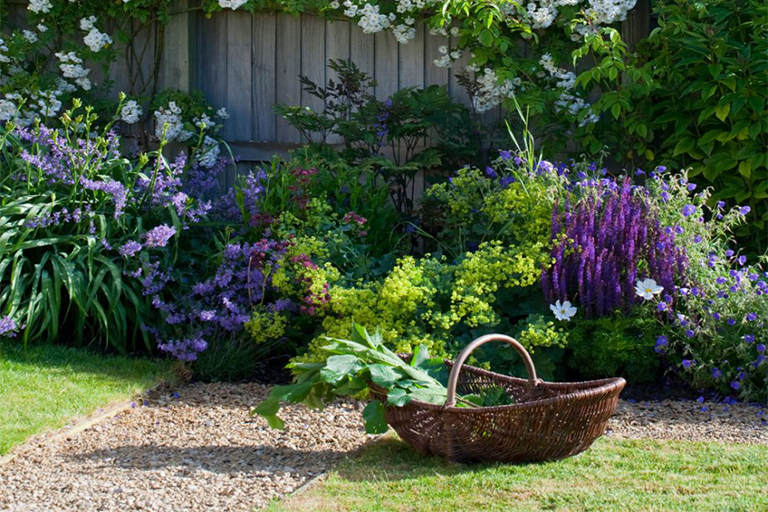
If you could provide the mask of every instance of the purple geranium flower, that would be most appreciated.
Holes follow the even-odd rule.
[[[9,316],[0,317],[0,336],[12,336],[13,332],[16,330],[17,326],[15,321]]]
[[[685,217],[689,217],[690,216],[696,212],[696,206],[691,204],[688,204],[683,207],[682,212],[682,213]]]

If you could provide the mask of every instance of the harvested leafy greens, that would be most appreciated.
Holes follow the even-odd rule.
[[[371,392],[370,383],[387,391],[386,405],[404,406],[413,399],[434,404],[445,404],[447,390],[443,382],[447,381],[447,372],[442,358],[430,358],[426,347],[422,345],[416,349],[409,364],[385,346],[379,333],[369,334],[363,326],[353,325],[352,340],[328,338],[329,343],[321,348],[321,353],[326,356],[325,362],[305,363],[292,363],[288,365],[294,375],[294,384],[273,387],[268,398],[261,402],[251,413],[263,416],[272,428],[282,429],[285,423],[277,416],[281,402],[302,403],[311,408],[321,409],[338,396],[364,396]],[[513,403],[502,388],[491,388],[481,394],[461,397],[459,406],[478,406],[501,405]],[[384,413],[384,405],[378,400],[372,400],[363,411],[366,433],[385,433],[388,428]]]

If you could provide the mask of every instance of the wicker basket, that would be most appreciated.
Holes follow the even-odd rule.
[[[605,431],[608,420],[615,410],[619,395],[625,385],[625,379],[618,378],[572,383],[548,383],[537,378],[534,365],[529,355],[522,345],[508,336],[492,334],[476,339],[465,348],[454,363],[445,361],[450,370],[446,404],[441,406],[413,400],[404,407],[386,406],[386,420],[403,439],[421,454],[440,456],[456,462],[493,461],[515,463],[561,459],[583,452]],[[464,365],[467,358],[476,348],[490,341],[506,341],[522,355],[530,379],[519,379]],[[461,394],[477,393],[486,387],[502,387],[514,401],[513,405],[471,408],[456,407],[456,390]],[[383,401],[387,400],[383,389],[373,395]]]

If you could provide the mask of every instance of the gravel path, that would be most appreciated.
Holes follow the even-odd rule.
[[[249,408],[267,396],[268,388],[257,384],[192,384],[181,389],[177,397],[166,391],[136,404],[135,408],[101,422],[70,438],[63,437],[50,441],[51,435],[37,437],[23,447],[11,462],[0,467],[0,510],[23,511],[145,510],[152,511],[243,510],[263,506],[275,497],[292,491],[313,477],[323,472],[368,439],[364,433],[358,404],[335,404],[321,412],[308,411],[302,406],[286,407],[281,415],[286,422],[286,430],[271,430],[261,418],[248,416]]]
[[[15,459],[0,467],[0,511],[138,510],[159,511],[245,510],[262,507],[273,498],[290,492],[325,470],[370,438],[362,431],[361,404],[339,403],[321,412],[307,411],[303,406],[287,407],[283,415],[287,425],[284,431],[270,430],[261,418],[248,416],[249,408],[267,395],[268,387],[256,384],[193,384],[181,388],[176,396],[169,391],[159,392],[117,416],[107,418],[77,434],[54,437],[54,433],[37,437],[18,450]],[[614,438],[691,439],[768,445],[768,410],[742,404],[730,405],[674,400],[647,402],[621,400],[617,414],[611,421],[607,435]]]
[[[610,422],[606,435],[620,439],[640,439],[645,438],[669,440],[687,440],[768,445],[768,408],[742,403],[730,405],[707,401],[666,399],[657,401],[620,400],[617,410]]]

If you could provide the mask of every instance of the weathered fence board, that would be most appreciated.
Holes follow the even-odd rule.
[[[396,40],[391,34],[380,32],[374,35],[375,46],[374,63],[374,74],[377,84],[375,90],[377,98],[383,99],[389,96],[398,90],[399,76],[399,69],[398,65],[399,55],[399,45]]]
[[[297,76],[301,74],[301,52],[302,46],[300,26],[297,19],[289,16],[279,15],[277,19],[277,42],[274,50],[276,55],[277,70],[276,83],[276,103],[282,103],[301,104],[301,87]],[[277,133],[276,142],[296,143],[300,141],[299,135],[284,119],[277,117]],[[265,113],[254,113],[254,115],[269,115]]]
[[[252,141],[275,141],[277,136],[276,125],[276,117],[273,113],[273,106],[276,100],[277,75],[276,68],[276,34],[277,24],[276,15],[272,13],[253,15],[252,44],[252,112],[257,112],[261,115],[250,115],[253,127]]]

